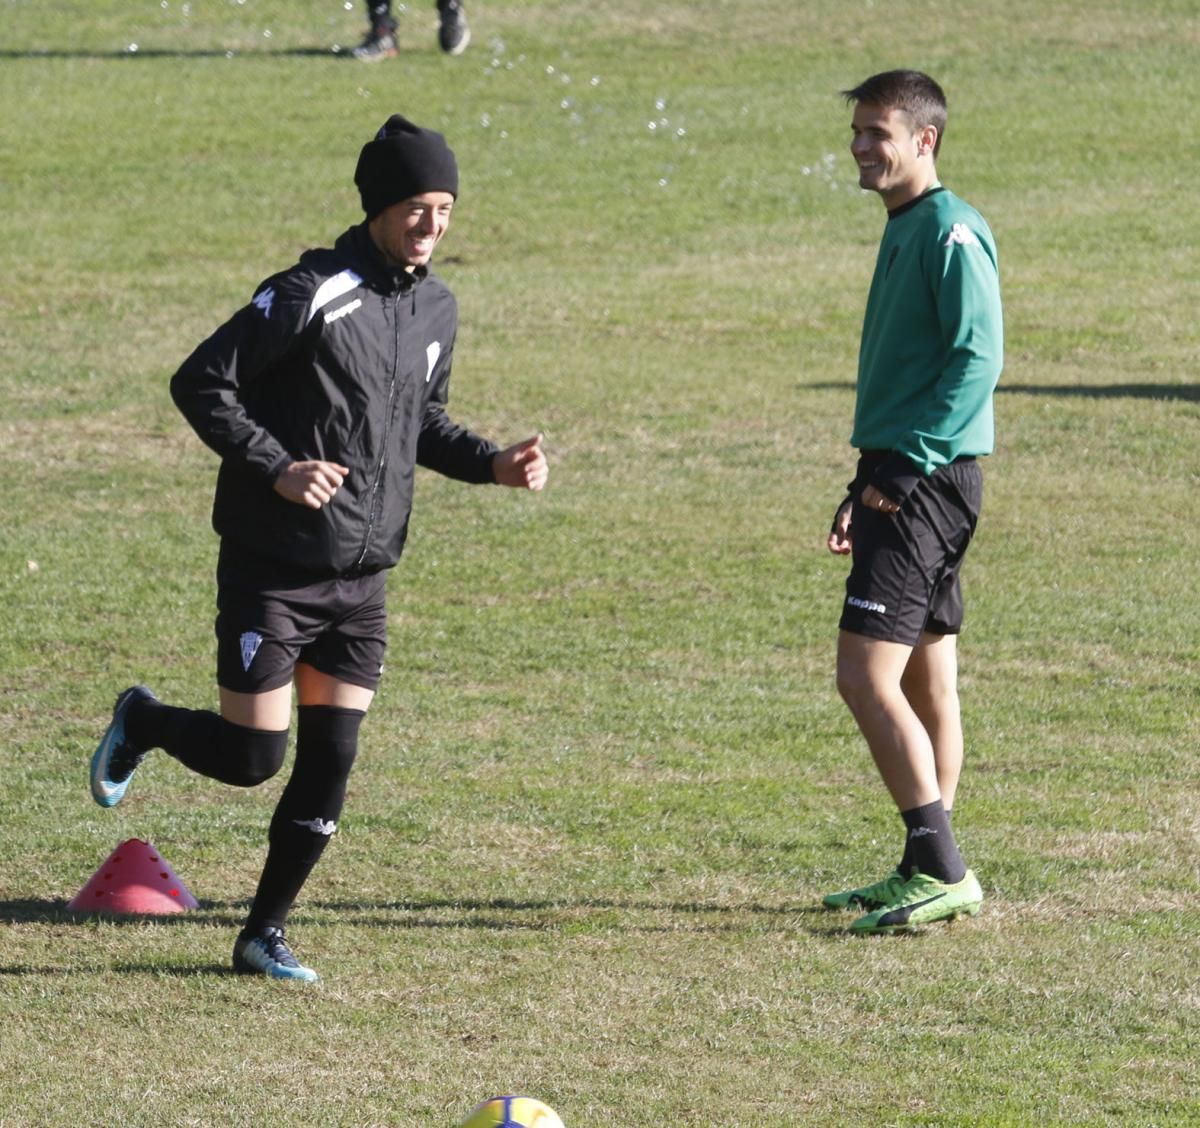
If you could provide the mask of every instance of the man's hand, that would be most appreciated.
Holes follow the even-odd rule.
[[[330,501],[349,473],[349,469],[336,463],[315,460],[291,462],[275,480],[273,489],[288,501],[315,509],[320,509]]]
[[[543,435],[539,434],[498,452],[493,457],[493,474],[497,484],[517,488],[540,490],[544,488],[548,477],[548,464],[541,446]]]
[[[853,503],[852,498],[847,497],[837,509],[827,540],[827,547],[833,553],[839,555],[846,555],[852,552],[852,541],[850,530]]]
[[[872,509],[888,515],[895,514],[900,508],[899,504],[884,495],[873,485],[866,485],[863,490],[861,502],[865,508]]]

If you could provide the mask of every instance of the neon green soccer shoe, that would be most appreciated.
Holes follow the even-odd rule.
[[[873,910],[887,903],[898,895],[907,878],[897,869],[883,879],[871,885],[828,894],[821,899],[823,906],[830,909],[858,908],[868,910]]]
[[[912,930],[918,926],[962,916],[975,916],[979,911],[983,898],[982,890],[973,872],[968,870],[962,880],[954,884],[945,883],[917,872],[900,886],[894,898],[853,922],[849,929],[855,934],[877,934]]]

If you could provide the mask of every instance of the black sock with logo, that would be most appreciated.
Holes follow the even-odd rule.
[[[909,867],[903,872],[911,873],[915,869],[928,876],[949,884],[956,884],[965,876],[966,870],[951,829],[949,816],[941,801],[938,801],[900,813],[908,830],[905,850],[901,865]]]
[[[912,855],[912,850],[911,841],[906,828],[905,843],[901,860],[897,867],[898,871],[906,877],[910,877],[915,865]],[[952,809],[946,809],[945,812],[947,822],[952,824]]]
[[[245,927],[251,933],[267,926],[282,928],[291,908],[333,834],[343,807],[348,779],[357,753],[358,730],[365,712],[333,706],[299,706],[296,752],[292,775],[279,800],[270,824],[268,854]]]

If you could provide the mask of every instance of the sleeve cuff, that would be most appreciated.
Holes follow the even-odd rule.
[[[919,480],[924,476],[915,464],[906,456],[900,452],[893,451],[879,465],[872,476],[871,483],[881,493],[890,500],[898,504],[903,504]]]

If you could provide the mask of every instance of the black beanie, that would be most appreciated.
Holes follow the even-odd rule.
[[[396,113],[380,129],[374,139],[366,144],[361,151],[355,174],[355,184],[359,189],[363,208],[369,220],[396,202],[431,191],[446,191],[458,197],[458,172],[456,159],[441,133],[419,127]]]

